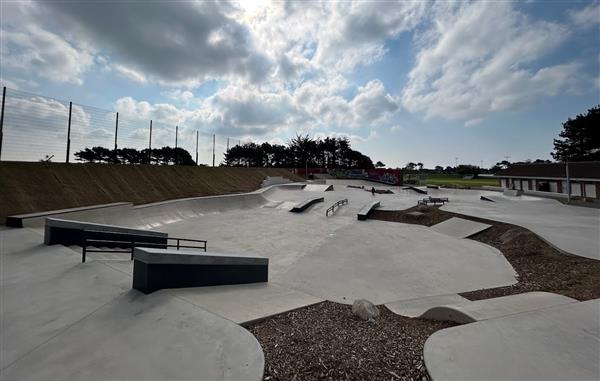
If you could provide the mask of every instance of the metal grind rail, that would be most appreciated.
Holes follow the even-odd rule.
[[[336,207],[340,207],[343,205],[347,205],[348,203],[348,199],[342,199],[344,200],[339,200],[326,210],[326,216],[330,215],[329,214],[329,212],[334,213]]]
[[[86,262],[87,253],[129,253],[132,261],[135,247],[155,248],[162,249],[170,248],[183,249],[196,249],[206,252],[207,244],[207,240],[202,240],[170,237],[160,238],[167,242],[155,242],[141,241],[139,240],[150,236],[132,235],[129,233],[105,232],[101,231],[89,231],[85,230],[82,248],[82,263]],[[101,238],[95,238],[99,234],[107,234],[118,237],[113,239]],[[187,242],[199,243],[197,245],[186,245]],[[170,244],[173,240],[175,244]],[[151,238],[158,238],[153,236]]]

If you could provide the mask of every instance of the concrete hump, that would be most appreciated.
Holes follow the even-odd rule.
[[[438,295],[419,298],[386,303],[385,306],[394,313],[399,315],[414,318],[419,317],[424,313],[430,309],[437,306],[458,303],[467,302],[469,300],[457,294],[449,294],[447,295]]]
[[[466,238],[476,234],[485,230],[491,227],[491,225],[481,223],[456,217],[452,217],[452,218],[430,227],[431,229],[443,234],[458,238]]]
[[[444,321],[452,321],[461,324],[490,319],[527,312],[538,310],[559,305],[568,304],[577,302],[576,300],[568,297],[552,293],[542,292],[529,292],[527,293],[474,301],[467,301],[439,306],[433,307],[424,312],[420,317],[426,319]]]

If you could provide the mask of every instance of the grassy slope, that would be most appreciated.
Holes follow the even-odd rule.
[[[427,185],[442,185],[451,186],[474,187],[478,187],[486,185],[489,186],[498,186],[499,184],[498,179],[488,178],[478,178],[470,180],[465,180],[459,175],[435,174],[428,174]]]
[[[218,168],[187,166],[111,165],[105,164],[79,164],[4,162],[0,165],[0,224],[4,223],[6,216],[16,214],[126,201],[138,204],[180,198],[252,191],[258,188],[262,180],[267,176],[283,176],[293,180],[302,180],[284,169],[266,168]]]

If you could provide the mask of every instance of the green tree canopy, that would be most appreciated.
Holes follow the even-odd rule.
[[[600,105],[588,110],[587,115],[579,114],[573,119],[569,118],[563,125],[563,131],[560,132],[559,139],[554,139],[554,150],[551,154],[554,159],[560,161],[577,161],[600,160]]]

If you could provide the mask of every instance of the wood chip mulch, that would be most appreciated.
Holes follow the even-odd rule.
[[[564,295],[581,301],[600,298],[600,261],[563,253],[547,243],[532,232],[520,226],[443,211],[436,207],[427,207],[420,206],[401,211],[373,211],[369,218],[430,226],[446,220],[452,217],[458,217],[488,224],[492,227],[469,238],[492,246],[501,251],[514,268],[518,275],[518,283],[512,286],[478,290],[460,294],[471,300],[484,299],[533,291],[545,291]],[[417,218],[406,214],[416,210],[425,213]]]
[[[259,340],[265,355],[265,365],[264,380],[419,380],[428,379],[423,360],[423,346],[427,338],[437,330],[453,326],[453,323],[432,321],[403,317],[393,313],[383,306],[378,307],[381,314],[374,324],[370,324],[352,315],[351,306],[330,302],[324,302],[280,315],[245,327]]]

